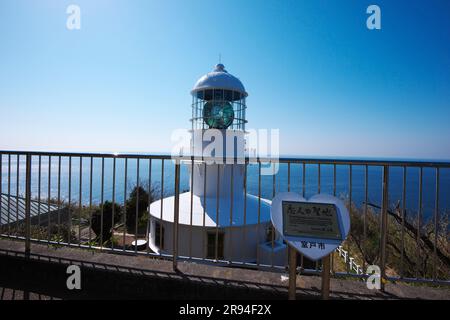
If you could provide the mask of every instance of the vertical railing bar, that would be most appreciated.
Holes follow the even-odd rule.
[[[41,211],[41,155],[39,155],[38,160],[38,219],[38,226],[40,229],[41,225],[40,217]],[[38,240],[41,240],[41,234],[42,233],[38,232]]]
[[[127,199],[127,181],[128,177],[127,176],[128,162],[128,158],[125,158],[124,175],[124,203],[123,222],[123,240],[122,238],[123,243],[122,247],[122,251],[125,251],[126,249],[126,236],[127,226],[126,228],[127,219],[126,215],[127,211],[127,203],[126,205]]]
[[[192,123],[192,127],[191,125],[192,130],[197,129],[196,124],[197,120],[198,106],[197,97],[192,96],[192,119],[193,117]]]
[[[273,269],[274,265],[274,246],[275,234],[275,230],[271,221],[270,220],[271,236],[271,266]],[[272,173],[272,179],[273,177],[272,186],[273,191],[272,194],[272,198],[274,198],[276,194],[276,182],[275,167],[275,163],[272,163],[273,172]]]
[[[303,164],[303,169],[302,167],[303,172],[301,173],[303,173],[302,178],[302,196],[305,197],[306,193],[306,189],[305,191],[306,185],[306,165],[304,161]]]
[[[305,197],[306,195],[306,165],[304,161],[302,164],[302,196]],[[304,269],[304,257],[302,253],[300,256],[300,273],[302,273]]]
[[[288,177],[288,187],[287,185],[288,189],[288,192],[290,192],[290,164],[292,163],[288,162],[288,175],[287,173]]]
[[[203,219],[202,223],[203,227],[203,230],[205,230],[206,210],[206,181],[207,169],[206,162],[204,162],[204,174],[203,193]],[[205,260],[207,257],[207,244],[205,240],[205,236],[203,236],[202,239],[203,256]],[[208,236],[206,233],[206,237]],[[200,171],[200,166],[199,169]]]
[[[8,232],[8,236],[12,235],[11,234],[10,215],[10,211],[11,201],[10,197],[11,193],[11,156],[12,155],[8,154],[8,203],[7,218]]]
[[[219,194],[220,196],[220,164],[217,164],[217,177],[216,196],[216,228],[215,247],[215,259],[217,262],[218,258],[218,247],[219,229],[219,221],[220,207],[219,209],[220,203],[220,199]]]
[[[173,269],[174,271],[178,270],[177,266],[178,250],[178,241],[179,213],[179,207],[180,185],[180,163],[179,159],[176,159],[175,168],[175,179],[174,183],[175,183],[174,189],[175,187],[174,206],[174,222],[173,227],[174,225],[173,236]]]
[[[191,161],[191,165],[190,186],[190,222],[189,241],[189,258],[192,258],[192,239],[193,219],[193,196],[194,192],[193,188],[194,176],[194,160],[192,157]]]
[[[0,153],[0,233],[3,233],[2,218],[3,214],[2,213],[2,202],[3,196],[2,191],[3,193],[2,184],[3,174],[2,176],[3,168],[3,154]]]
[[[243,227],[244,225],[243,234],[243,243],[246,243],[247,235],[246,229],[247,229],[246,225],[247,219],[247,178],[248,162],[246,158],[244,168],[244,199],[243,218]],[[245,253],[245,247],[242,252],[242,256],[244,257]],[[244,261],[244,266],[246,262]],[[243,259],[241,260],[246,260],[247,259]]]
[[[256,231],[258,241],[259,243],[260,231],[260,226],[261,220],[260,222],[261,208],[261,161],[259,158],[258,163],[258,206],[257,229],[257,233]],[[257,257],[259,257],[259,251],[260,249],[258,245],[256,248],[257,253]],[[259,259],[257,259],[257,265],[259,268],[260,263]],[[288,173],[290,173],[290,167],[288,164]]]
[[[91,245],[92,239],[92,195],[93,175],[93,158],[91,155],[90,160],[90,177],[89,200],[89,248],[91,248],[92,244]]]
[[[417,248],[417,259],[416,274],[416,278],[419,278],[419,268],[421,264],[422,261],[420,253],[420,233],[422,214],[422,199],[423,179],[423,167],[420,167],[419,186],[419,204],[417,222],[417,234],[416,238]]]
[[[433,261],[433,280],[436,281],[437,277],[437,255],[438,235],[438,224],[440,219],[439,212],[439,193],[440,189],[439,185],[440,175],[440,168],[438,167],[437,166],[435,175],[436,175],[435,201],[434,225],[434,240]]]
[[[140,164],[140,160],[138,157],[137,161],[136,178],[137,176],[136,189],[136,199],[135,226],[135,254],[137,254],[137,243],[138,227],[139,207],[139,196],[140,198],[139,191],[140,185],[139,178]]]
[[[319,162],[318,167],[318,194],[322,193],[321,192],[321,165]]]
[[[16,232],[20,231],[19,230],[19,220],[20,222],[19,215],[19,187],[20,181],[19,183],[20,175],[20,156],[21,155],[17,154],[16,174]]]
[[[161,200],[159,228],[160,229],[159,236],[160,237],[159,242],[160,246],[159,250],[160,255],[162,255],[162,251],[164,247],[163,242],[163,209],[164,189],[164,166],[165,162],[163,158],[161,161],[161,188],[160,193],[161,197],[160,202]]]
[[[365,180],[364,184],[365,192],[364,198],[365,196],[364,205],[363,228],[363,243],[362,247],[363,259],[363,270],[366,270],[365,249],[365,245],[367,238],[367,220],[368,200],[368,165],[365,165],[365,174],[364,178]]]
[[[334,163],[333,166],[333,196],[336,196],[336,163]],[[333,274],[335,273],[335,269],[334,250],[333,253],[329,254],[331,255],[331,273]]]
[[[401,233],[401,254],[400,273],[400,278],[404,278],[404,244],[405,224],[406,203],[406,190],[407,168],[405,165],[403,168],[403,175],[402,196],[402,202],[401,217],[402,221],[401,224],[402,228]]]
[[[59,156],[58,159],[58,183],[57,204],[57,224],[58,222],[57,229],[57,235],[58,233],[57,243],[60,244],[60,240],[61,236],[60,231],[60,226],[61,222],[60,217],[61,197],[60,198],[61,192],[61,187],[60,189],[61,179],[61,156]]]
[[[382,190],[383,188],[382,196],[382,200],[381,223],[381,236],[380,251],[381,259],[380,257],[381,271],[381,278],[384,279],[386,278],[386,254],[387,232],[388,234],[387,225],[387,213],[389,201],[388,198],[389,194],[388,190],[389,184],[389,168],[386,164],[383,168],[383,175]],[[381,284],[381,289],[384,290],[384,283],[382,279]]]
[[[352,167],[353,166],[349,165],[349,195],[348,193],[349,198],[349,202],[348,207],[349,213],[351,213],[351,187],[352,181],[351,183],[352,177]],[[349,273],[350,273],[351,270],[349,262],[346,262],[346,272]],[[349,258],[350,256],[350,247],[351,246],[347,245],[347,250]]]
[[[349,212],[351,212],[352,208],[352,192],[353,182],[352,184],[353,176],[353,167],[351,164],[349,167]]]
[[[32,162],[32,158],[31,154],[26,154],[26,177],[25,181],[26,185],[25,198],[26,205],[25,206],[25,256],[29,259],[31,248],[31,243],[30,239],[31,233],[31,225],[30,227],[31,221],[31,178]],[[1,184],[1,179],[0,182]],[[1,211],[1,206],[0,209]]]
[[[336,165],[334,162],[333,167],[333,196],[336,196]]]
[[[104,241],[103,237],[104,229],[104,171],[105,165],[104,167],[105,159],[106,158],[102,157],[101,172],[101,194],[100,223],[101,223],[100,230],[100,248],[103,249],[103,245]]]
[[[81,232],[82,208],[82,172],[83,158],[84,157],[80,156],[79,163],[79,201],[78,205],[79,209],[79,213],[78,232],[78,238],[79,246],[81,246]]]
[[[272,174],[272,190],[273,190],[272,194],[272,198],[274,198],[276,194],[276,181],[275,166],[276,165],[272,164],[273,169]]]
[[[68,233],[69,231],[68,238],[68,242],[69,246],[71,244],[72,226],[72,209],[71,198],[72,170],[72,158],[73,157],[69,156],[69,170],[68,175],[69,173],[68,182]],[[37,197],[40,199],[40,196]]]
[[[114,245],[114,238],[115,210],[116,205],[115,201],[115,197],[116,189],[115,191],[116,173],[116,157],[114,157],[113,160],[113,166],[112,185],[112,209],[111,226],[111,230],[112,234],[111,239],[111,249],[114,250],[115,250]]]
[[[232,259],[231,261],[232,256],[232,252],[233,244],[232,246],[233,230],[233,214],[234,194],[234,165],[231,165],[230,168],[231,172],[230,179],[230,225],[229,239],[230,247],[229,245],[230,251],[229,262],[231,265]]]
[[[150,230],[151,226],[150,223],[151,219],[150,206],[153,199],[152,194],[153,193],[151,181],[152,179],[152,160],[153,159],[149,158],[149,163],[148,172],[149,170],[148,177],[148,205],[147,209],[148,217],[147,221],[146,238],[147,243],[146,248],[146,252],[148,256],[150,253],[150,245],[149,247],[150,241]]]
[[[51,156],[49,156],[48,173],[48,200],[47,207],[48,205],[47,218],[47,225],[48,229],[47,230],[48,241],[50,244],[51,237],[50,239],[51,215],[50,217],[51,208],[50,210],[51,204]]]

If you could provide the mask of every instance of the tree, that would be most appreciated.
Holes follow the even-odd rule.
[[[103,209],[101,205],[95,210],[92,216],[91,225],[93,230],[97,236],[97,241],[101,241],[105,242],[110,240],[112,236],[113,220],[113,207],[114,209],[114,223],[120,222],[121,216],[121,207],[117,204],[113,203],[107,200],[103,205]],[[102,227],[102,214],[103,216],[103,230]]]
[[[398,204],[395,208],[387,210],[388,223],[386,245],[386,266],[392,274],[407,277],[419,277],[430,278],[434,276],[445,279],[450,269],[449,244],[447,234],[448,215],[444,214],[436,222],[432,219],[418,223],[418,219],[410,219],[407,214],[403,219],[400,206]],[[367,203],[368,208],[365,216],[363,210],[353,205],[350,211],[351,219],[351,226],[350,235],[346,242],[347,246],[354,249],[353,256],[365,262],[366,265],[380,264],[380,241],[381,237],[380,226],[380,216],[381,206],[373,203]]]
[[[147,212],[149,204],[154,201],[153,189],[150,190],[150,195],[143,187],[139,186],[135,186],[130,194],[129,198],[126,202],[126,226],[129,233],[136,233],[136,221],[139,229],[146,226],[148,218],[148,214]],[[136,212],[138,212],[137,221],[136,220]]]

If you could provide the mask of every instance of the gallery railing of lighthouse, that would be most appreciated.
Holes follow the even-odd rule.
[[[192,220],[186,226],[192,232],[180,235],[182,225],[179,220],[180,194],[192,188],[193,181],[189,177],[189,167],[206,160],[194,158],[174,159],[167,155],[67,153],[0,151],[0,233],[2,238],[24,241],[26,254],[31,253],[32,243],[74,247],[171,259],[176,267],[178,260],[190,260],[204,263],[254,268],[273,271],[285,272],[287,263],[262,263],[257,259],[253,261],[223,258],[223,250],[229,243],[223,242],[221,225],[206,228],[212,240],[194,238]],[[246,158],[244,163],[244,195],[256,194],[259,204],[281,191],[297,192],[307,198],[316,193],[327,193],[342,197],[351,211],[352,229],[342,248],[363,271],[356,272],[335,253],[332,260],[332,273],[336,276],[368,277],[364,270],[371,264],[379,265],[383,277],[389,280],[430,283],[450,285],[449,272],[448,219],[450,208],[450,162],[286,158],[274,159]],[[164,199],[174,195],[173,228],[170,233],[161,222],[151,231],[161,250],[156,252],[150,249],[149,204],[161,199],[160,212],[164,216]],[[266,244],[274,252],[276,245],[283,245],[267,221],[260,221],[259,211],[256,227],[267,231]],[[299,257],[298,273],[315,274],[320,272],[321,264]],[[189,254],[180,254],[179,242],[188,242]],[[203,247],[203,254],[197,257],[192,250],[196,246]],[[267,164],[275,164],[273,174],[267,174]],[[235,208],[231,205],[229,211],[230,227]],[[232,180],[229,191],[232,197],[235,192]],[[261,250],[257,244],[254,251]],[[163,250],[170,244],[170,250]]]

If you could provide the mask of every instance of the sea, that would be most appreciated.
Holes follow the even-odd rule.
[[[32,198],[45,201],[50,193],[51,198],[79,203],[83,205],[96,204],[113,199],[113,189],[116,202],[123,203],[139,179],[139,184],[146,189],[151,185],[155,192],[156,197],[169,196],[174,193],[175,164],[170,160],[146,160],[128,159],[125,174],[125,158],[116,158],[116,173],[114,178],[113,171],[113,160],[109,158],[93,158],[91,167],[91,158],[72,157],[70,163],[68,157],[61,157],[60,167],[58,157],[41,156],[40,161],[38,156],[32,156],[31,184]],[[389,176],[389,195],[388,199],[390,207],[402,206],[404,189],[405,193],[406,212],[409,217],[417,217],[422,202],[421,220],[426,222],[433,218],[436,213],[442,216],[448,215],[450,211],[450,169],[442,168],[439,173],[439,191],[437,196],[436,168],[422,168],[422,194],[420,198],[420,167],[411,167],[406,169],[406,184],[403,188],[403,167],[390,167]],[[262,175],[259,181],[259,165],[249,163],[247,171],[247,192],[258,196],[259,187],[263,198],[270,199],[278,192],[290,191],[304,194],[308,198],[319,192],[319,170],[317,164],[306,164],[304,173],[302,164],[291,163],[289,170],[287,164],[280,164],[274,180],[274,175]],[[363,207],[366,197],[366,166],[353,165],[351,187],[350,191],[350,167],[346,165],[336,165],[336,185],[334,189],[334,178],[333,165],[322,164],[320,168],[320,193],[334,194],[344,199],[351,199],[356,206]],[[1,158],[1,193],[21,196],[25,195],[25,156],[10,155],[3,154]],[[369,166],[367,172],[367,202],[380,206],[382,202],[382,187],[383,169],[379,166]],[[181,165],[180,191],[189,191],[189,173],[187,165]],[[305,175],[305,188],[303,191],[303,175]],[[389,159],[393,160],[412,160],[410,159]]]

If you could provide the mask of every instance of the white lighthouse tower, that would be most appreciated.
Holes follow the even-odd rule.
[[[179,195],[178,255],[188,257],[221,261],[257,263],[284,263],[285,255],[284,246],[276,241],[274,247],[270,214],[270,201],[244,192],[247,170],[245,158],[246,99],[248,95],[241,81],[227,72],[222,64],[217,64],[213,71],[201,77],[197,82],[191,92],[192,98],[192,131],[191,154],[196,157],[194,161],[186,161],[190,174],[191,190]],[[155,252],[163,254],[173,254],[173,229],[175,196],[156,201],[150,205],[150,248]]]

